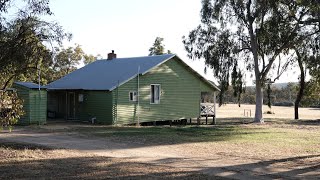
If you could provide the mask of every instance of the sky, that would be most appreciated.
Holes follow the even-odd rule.
[[[118,57],[128,57],[147,56],[152,45],[156,37],[160,37],[164,38],[165,48],[176,54],[190,66],[208,79],[214,80],[212,71],[208,70],[206,75],[204,72],[204,64],[203,60],[192,60],[188,58],[182,42],[182,36],[186,35],[200,24],[200,20],[201,0],[92,0],[88,1],[80,0],[50,0],[50,7],[54,15],[49,19],[60,23],[66,31],[73,34],[73,38],[71,42],[65,42],[65,46],[72,46],[79,43],[86,53],[95,55],[100,54],[105,59],[108,53],[114,50]],[[291,71],[283,75],[279,82],[297,81],[297,73],[293,75],[294,71]],[[249,78],[251,74],[247,74],[247,85],[252,85],[252,79]]]

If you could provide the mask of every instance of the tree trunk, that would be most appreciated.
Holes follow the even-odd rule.
[[[298,61],[298,62],[301,75],[300,74],[299,90],[295,101],[294,110],[294,119],[299,119],[299,105],[303,96],[304,91],[305,87],[305,78],[304,69],[301,56],[299,54],[297,59]]]
[[[254,122],[259,123],[263,123],[263,121],[264,123],[262,114],[263,98],[263,88],[262,88],[260,80],[256,80],[256,104],[255,115]]]
[[[263,123],[263,116],[262,111],[263,101],[262,82],[264,78],[261,77],[261,73],[259,69],[259,65],[258,48],[256,37],[253,30],[253,24],[252,26],[253,21],[253,19],[250,23],[249,27],[249,31],[251,43],[251,51],[253,55],[254,62],[254,66],[256,82],[256,105],[254,122],[259,123]],[[251,10],[249,9],[248,9],[249,11]]]

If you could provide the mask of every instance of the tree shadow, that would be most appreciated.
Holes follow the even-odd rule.
[[[8,141],[6,140],[0,139],[0,148],[9,148],[15,150],[26,150],[24,149],[32,150],[45,150],[62,149],[60,148],[55,148],[42,145],[38,144],[29,143],[19,142]]]
[[[113,158],[101,156],[68,157],[68,154],[64,154],[65,157],[49,157],[37,159],[30,159],[10,160],[1,161],[0,166],[0,179],[84,179],[316,179],[319,177],[320,163],[319,165],[320,155],[316,155],[300,156],[287,158],[267,160],[253,160],[247,159],[246,162],[237,163],[235,158],[233,165],[226,165],[220,162],[221,156],[216,158],[212,157],[199,159],[189,158],[165,158],[143,162],[137,162],[133,159],[121,158]],[[6,146],[15,149],[22,149],[26,144],[6,144]],[[215,156],[214,152],[212,155]]]
[[[289,124],[300,125],[309,125],[316,126],[320,126],[320,119],[315,119],[317,120],[295,120],[291,122],[289,122]]]
[[[67,158],[47,159],[6,162],[0,163],[0,179],[58,179],[130,179],[210,179],[214,176],[210,176],[197,171],[188,171],[165,166],[128,161],[123,159],[117,159],[105,157],[76,157],[72,158]],[[224,179],[218,177],[214,179]]]
[[[152,163],[165,163],[172,166],[181,161],[186,165],[181,167],[186,168],[194,169],[192,168],[200,169],[199,171],[209,175],[217,177],[221,177],[229,179],[318,179],[320,175],[320,155],[310,155],[306,156],[300,156],[287,158],[257,161],[258,162],[236,164],[236,160],[234,161],[236,165],[229,165],[217,164],[221,158],[215,158],[213,159],[209,157],[206,159],[196,159],[198,160],[183,158],[185,159],[177,158],[168,158],[159,160]],[[214,167],[208,167],[208,164],[215,164]],[[188,166],[191,164],[197,164],[197,166]]]

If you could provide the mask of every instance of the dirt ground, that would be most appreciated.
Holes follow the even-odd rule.
[[[217,117],[220,118],[227,118],[244,117],[252,117],[253,119],[255,112],[255,105],[243,104],[242,103],[240,107],[236,104],[227,104],[220,107],[217,106]],[[263,117],[266,118],[275,118],[290,119],[294,119],[294,107],[290,107],[274,106],[273,105],[271,109],[267,106],[265,104],[263,107],[263,113],[264,111]],[[300,119],[320,119],[320,109],[318,108],[299,108],[299,113]],[[267,111],[270,111],[275,114],[266,114]],[[250,110],[251,112],[251,116],[250,115]]]
[[[64,129],[69,127],[65,125],[52,125],[52,131],[41,131],[26,127],[16,129],[11,133],[4,133],[0,134],[0,140],[27,143],[31,143],[53,148],[65,148],[81,154],[85,153],[85,157],[95,157],[100,161],[94,161],[96,165],[110,164],[110,162],[102,159],[113,158],[111,162],[121,162],[128,165],[128,171],[125,165],[121,166],[122,170],[126,172],[131,172],[140,167],[130,166],[139,163],[152,167],[159,168],[159,172],[162,168],[162,173],[169,172],[180,172],[183,176],[176,175],[182,179],[189,177],[199,179],[223,178],[234,179],[318,179],[320,176],[320,154],[315,152],[305,153],[300,153],[289,147],[282,147],[281,149],[267,148],[264,143],[236,142],[228,142],[222,141],[208,142],[172,143],[158,145],[132,139],[122,139],[121,137],[109,138],[83,136],[74,132],[62,131],[58,129]],[[158,179],[162,176],[144,176],[148,179]],[[320,131],[319,126],[315,126],[311,131]],[[197,173],[204,174],[203,176],[192,176]],[[50,129],[50,126],[46,126],[46,130]],[[310,131],[307,129],[302,129],[302,131]],[[315,149],[320,148],[319,143]],[[38,163],[46,164],[41,161]],[[129,178],[131,176],[123,176]],[[6,166],[0,168],[8,167]]]

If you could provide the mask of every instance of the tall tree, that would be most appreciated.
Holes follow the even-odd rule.
[[[306,90],[306,96],[307,96],[304,101],[306,101],[304,103],[308,105],[315,105],[319,106],[320,104],[320,36],[310,39],[314,42],[312,46],[305,46],[309,53],[309,56],[305,62],[308,70],[309,70],[311,76],[311,80],[307,83]]]
[[[50,64],[51,60],[51,53],[48,44],[61,43],[63,39],[70,37],[70,34],[65,33],[60,25],[56,23],[52,23],[45,21],[40,18],[43,15],[53,15],[48,5],[49,1],[47,0],[26,0],[26,6],[22,9],[18,9],[17,16],[9,20],[5,18],[7,7],[13,1],[5,1],[4,5],[1,3],[0,24],[0,78],[0,88],[4,89],[7,87],[16,79],[23,76],[25,77],[29,74],[37,74],[37,69],[46,64]]]
[[[85,54],[80,45],[76,45],[75,47],[61,48],[56,48],[55,53],[56,51],[56,55],[54,56],[52,65],[50,68],[53,70],[51,76],[51,80],[49,81],[53,81],[58,79],[68,74],[77,69],[77,67],[83,58]]]
[[[91,54],[85,54],[83,58],[84,58],[84,64],[86,65],[91,63],[95,61],[100,57],[102,56],[99,54],[96,56],[95,56]]]
[[[320,5],[319,1],[308,0],[294,1],[286,1],[274,0],[270,1],[260,0],[202,0],[201,19],[201,23],[195,30],[191,31],[188,37],[184,37],[183,42],[190,58],[204,58],[206,63],[214,68],[214,74],[219,80],[222,91],[226,90],[229,84],[229,79],[236,79],[231,82],[237,82],[246,71],[253,71],[255,75],[256,97],[255,122],[263,122],[262,112],[263,98],[263,89],[268,82],[278,79],[290,64],[289,59],[283,62],[277,57],[291,54],[291,49],[296,46],[301,44],[301,41],[315,34],[320,34],[319,21]],[[272,69],[278,69],[277,73],[273,77]],[[242,68],[238,65],[246,63],[246,66]]]
[[[163,43],[164,38],[158,37],[157,37],[154,42],[152,46],[151,48],[150,46],[149,52],[149,56],[158,55],[166,54],[165,51],[165,45]],[[169,50],[168,49],[167,54],[171,54],[171,51]]]
[[[23,113],[23,108],[22,100],[18,97],[16,92],[7,91],[2,89],[6,89],[12,81],[22,77],[28,77],[29,74],[33,75],[42,64],[50,64],[51,54],[49,49],[47,48],[46,43],[51,43],[56,42],[61,43],[63,39],[69,35],[65,34],[60,26],[56,23],[51,23],[44,21],[39,17],[43,15],[53,15],[48,5],[50,0],[29,0],[19,1],[20,3],[25,2],[25,6],[13,14],[8,15],[8,8],[13,5],[13,0],[0,0],[0,80],[0,128],[4,125],[11,125],[15,124]],[[10,19],[5,18],[10,16]]]

